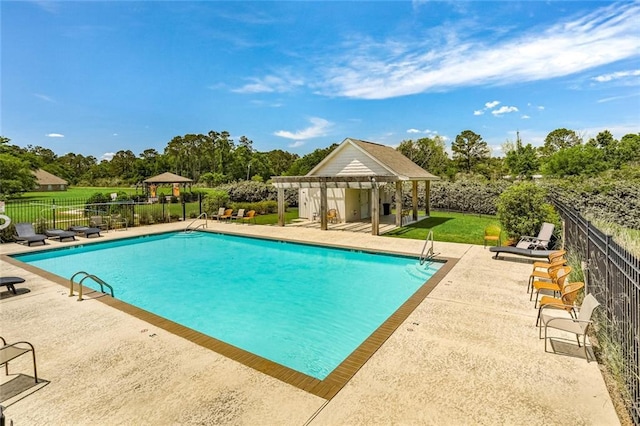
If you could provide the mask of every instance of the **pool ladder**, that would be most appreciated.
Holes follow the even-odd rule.
[[[206,212],[203,212],[196,218],[186,227],[184,231],[185,233],[189,233],[200,228],[207,228],[208,226],[208,218]],[[190,227],[198,220],[202,218],[203,216],[205,220],[204,224],[200,224],[194,228]]]
[[[110,291],[112,297],[114,297],[113,287],[95,275],[88,273],[84,271],[79,271],[72,276],[69,281],[70,283],[70,292],[69,297],[74,297],[74,278],[79,275],[84,275],[82,279],[79,282],[79,292],[77,301],[82,301],[83,287],[83,282],[87,279],[91,279],[100,285],[100,291],[104,294],[106,294],[104,290],[105,285]]]
[[[422,250],[419,260],[419,265],[423,265],[427,262],[431,262],[435,256],[436,256],[440,253],[434,253],[434,249],[433,230],[430,230],[425,240],[425,243]],[[430,247],[429,245],[430,242]]]

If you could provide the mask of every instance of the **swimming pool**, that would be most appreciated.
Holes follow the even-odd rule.
[[[434,263],[427,267],[420,267],[415,258],[388,255],[202,232],[189,233],[170,233],[13,256],[19,260],[67,279],[80,269],[95,274],[113,286],[118,299],[322,381],[436,272],[442,264]]]

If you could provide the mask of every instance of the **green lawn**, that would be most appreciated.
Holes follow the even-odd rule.
[[[484,229],[489,225],[493,224],[499,226],[499,222],[495,216],[468,214],[448,212],[432,211],[431,217],[416,223],[408,225],[385,234],[386,236],[424,240],[431,229],[433,229],[434,241],[476,244],[480,245],[484,243]]]
[[[136,195],[136,189],[129,187],[71,187],[66,191],[29,192],[16,199],[21,200],[33,200],[31,199],[44,200],[52,199],[56,200],[75,199],[79,198],[86,199],[96,193],[106,193],[106,194],[122,192],[132,195]],[[142,194],[142,188],[138,188],[138,194]]]

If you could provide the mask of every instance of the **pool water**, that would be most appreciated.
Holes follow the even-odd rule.
[[[164,234],[14,256],[19,260],[67,279],[80,270],[96,275],[114,287],[116,298],[295,370],[322,380],[334,369],[433,275],[442,264],[436,262],[421,267],[415,258],[370,253],[202,232]],[[86,279],[85,284],[91,287],[93,283]]]

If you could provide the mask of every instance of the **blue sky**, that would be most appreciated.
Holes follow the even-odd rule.
[[[640,2],[442,1],[305,2],[123,1],[1,1],[1,95],[0,132],[18,146],[37,145],[49,148],[60,155],[70,152],[106,159],[119,150],[131,150],[137,155],[149,147],[162,152],[173,136],[227,130],[236,141],[244,134],[259,151],[282,149],[302,155],[350,137],[396,146],[401,140],[440,135],[449,143],[466,128],[483,136],[497,157],[505,140],[515,141],[517,130],[523,142],[539,146],[550,131],[563,127],[575,130],[586,139],[608,128],[616,138],[640,131]]]

